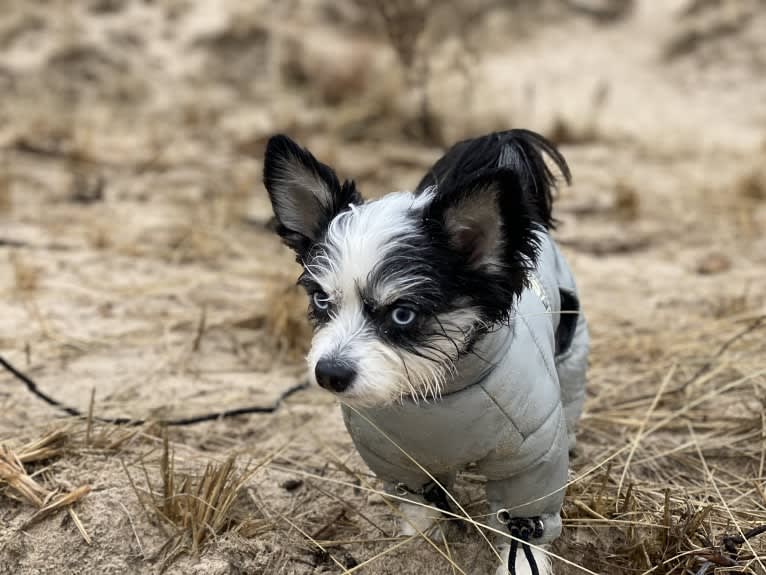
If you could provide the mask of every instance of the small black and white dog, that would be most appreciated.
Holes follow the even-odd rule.
[[[541,546],[559,536],[569,453],[574,444],[574,428],[582,410],[588,349],[588,332],[570,270],[547,231],[555,225],[551,214],[554,177],[544,159],[547,155],[569,181],[567,163],[551,142],[527,130],[510,130],[460,142],[436,162],[413,192],[395,192],[365,203],[352,181],[340,182],[334,171],[284,135],[270,139],[265,155],[264,182],[274,209],[278,233],[304,266],[299,281],[308,292],[315,333],[308,361],[313,379],[341,400],[346,426],[366,463],[403,502],[402,533],[427,532],[439,516],[432,504],[444,503],[444,491],[468,464],[487,477],[487,497],[493,513],[492,528],[512,536],[498,538],[503,562],[497,573],[551,573],[550,564]]]

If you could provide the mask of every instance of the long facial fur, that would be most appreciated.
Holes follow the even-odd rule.
[[[435,165],[416,193],[398,192],[364,204],[351,181],[341,185],[333,171],[285,137],[277,137],[267,150],[264,180],[272,200],[280,234],[305,268],[300,280],[310,294],[324,293],[331,307],[325,312],[312,306],[310,314],[317,326],[308,360],[311,375],[318,361],[329,358],[354,366],[357,374],[353,384],[342,394],[345,401],[361,406],[389,404],[406,397],[419,401],[438,397],[457,371],[459,360],[473,349],[474,344],[492,326],[509,319],[514,298],[521,292],[537,253],[537,232],[553,223],[550,214],[550,174],[542,159],[542,152],[550,153],[549,144],[536,135],[507,132],[505,139],[497,135],[459,144]],[[401,301],[418,310],[417,330],[393,330],[385,315]],[[487,158],[504,154],[511,156],[512,169],[489,164]],[[564,159],[552,155],[557,164]]]
[[[420,220],[425,206],[433,199],[429,193],[417,195],[400,192],[341,213],[332,221],[322,242],[317,245],[305,263],[304,283],[311,292],[318,287],[328,295],[334,310],[328,321],[317,321],[317,329],[308,359],[311,371],[320,359],[330,357],[339,358],[356,366],[358,371],[355,383],[344,395],[344,400],[360,405],[388,404],[405,396],[418,400],[438,397],[450,377],[454,376],[457,362],[465,350],[481,316],[475,308],[453,306],[444,300],[439,276],[427,262],[434,259],[434,252],[429,249]],[[416,335],[395,337],[384,332],[371,309],[383,309],[403,299],[415,303],[424,315]]]

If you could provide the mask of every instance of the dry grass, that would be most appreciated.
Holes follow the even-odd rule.
[[[177,470],[174,453],[166,432],[163,439],[163,449],[159,468],[162,485],[160,493],[155,493],[146,474],[146,489],[138,489],[126,466],[125,471],[143,507],[160,524],[170,528],[169,537],[162,551],[163,558],[160,570],[164,570],[180,555],[187,552],[197,556],[205,546],[227,531],[243,526],[251,535],[260,533],[260,525],[251,518],[244,524],[244,518],[235,515],[233,507],[243,487],[251,476],[253,471],[238,471],[235,456],[230,456],[221,464],[208,463],[202,474],[182,473]]]
[[[738,227],[743,235],[755,239],[761,236],[762,223],[759,219],[759,212],[766,203],[766,169],[763,165],[764,154],[760,154],[751,165],[742,170],[741,175],[735,178],[730,189],[725,197],[730,198],[729,193],[733,192],[734,201],[730,201],[730,208],[736,218]]]
[[[20,292],[28,292],[36,290],[38,288],[41,272],[39,268],[32,265],[27,262],[17,253],[10,254],[10,262],[13,270],[14,284],[16,290]]]
[[[311,326],[306,316],[308,306],[305,291],[297,285],[290,285],[290,280],[285,279],[284,283],[280,282],[268,290],[258,313],[238,321],[233,325],[238,328],[259,331],[262,335],[263,345],[273,351],[275,355],[283,361],[292,362],[302,361],[308,351],[313,333]]]
[[[381,21],[386,34],[401,62],[408,69],[414,65],[417,55],[418,41],[425,28],[431,2],[427,0],[421,0],[414,2],[393,1],[389,2],[374,0],[363,0],[359,3],[371,14],[376,15]]]
[[[85,528],[72,506],[90,492],[90,486],[83,485],[71,491],[62,493],[57,490],[50,490],[35,479],[27,472],[24,464],[52,459],[61,455],[69,436],[63,429],[48,433],[37,440],[13,450],[6,445],[0,445],[0,488],[5,484],[16,496],[39,509],[25,524],[28,526],[62,509],[66,510],[86,543],[91,544],[91,540]]]
[[[619,180],[616,184],[614,190],[614,198],[613,211],[619,220],[628,221],[633,221],[639,218],[640,212],[640,194],[634,186],[624,180]]]
[[[286,355],[288,359],[298,360],[304,357],[308,351],[312,335],[312,329],[306,317],[307,301],[306,295],[303,289],[297,286],[290,286],[286,289],[280,286],[272,289],[267,297],[265,306],[266,312],[263,316],[263,326],[272,344],[281,355]]]
[[[431,0],[408,1],[404,0],[357,0],[368,12],[382,23],[382,27],[404,70],[408,89],[416,105],[417,110],[413,112],[415,118],[413,135],[422,141],[434,144],[443,144],[440,126],[435,120],[428,92],[430,70],[428,60],[421,56],[421,39],[428,23],[428,18],[434,4]]]
[[[596,126],[591,124],[575,124],[575,122],[561,116],[557,116],[552,123],[547,135],[550,139],[560,145],[582,145],[598,141],[599,137]]]
[[[11,179],[7,173],[4,170],[0,172],[0,215],[2,215],[10,213],[13,207],[13,199]],[[0,165],[0,171],[2,168]]]
[[[547,134],[550,139],[560,145],[585,145],[604,141],[608,139],[606,135],[599,125],[600,118],[604,108],[610,96],[609,84],[602,83],[596,87],[591,95],[588,108],[582,111],[576,118],[566,117],[560,114],[556,114]]]
[[[766,351],[763,329],[766,319],[763,315],[735,320],[712,321],[700,330],[700,336],[692,339],[677,333],[667,344],[678,352],[666,354],[664,363],[671,363],[662,381],[646,382],[641,393],[629,393],[618,400],[614,391],[601,398],[600,405],[592,405],[584,421],[581,447],[595,464],[584,466],[595,471],[584,476],[580,469],[576,479],[569,488],[564,522],[579,531],[610,532],[610,540],[595,543],[586,565],[599,572],[627,572],[635,568],[658,573],[712,573],[715,566],[738,567],[731,572],[764,573],[758,554],[766,553],[766,542],[754,540],[741,541],[742,534],[766,523],[766,505],[763,488],[764,455],[763,386],[766,382],[766,367],[757,358]],[[715,334],[722,342],[715,352],[701,333]],[[623,436],[629,443],[616,450],[606,439]],[[636,359],[646,355],[643,349],[635,348]],[[582,467],[581,461],[575,460],[576,469]],[[609,343],[600,353],[608,353]]]
[[[740,197],[751,202],[762,202],[766,200],[766,170],[761,163],[743,175],[735,185],[735,189]]]
[[[689,55],[704,46],[706,48],[715,47],[724,40],[734,37],[746,27],[760,8],[758,0],[725,0],[721,2],[711,2],[707,0],[696,0],[688,4],[685,10],[680,13],[680,24],[679,29],[664,48],[664,56],[669,60]]]
[[[112,232],[108,226],[99,224],[95,224],[92,228],[88,229],[86,238],[90,246],[96,250],[103,251],[101,250],[106,250],[114,246],[114,240],[113,242]]]

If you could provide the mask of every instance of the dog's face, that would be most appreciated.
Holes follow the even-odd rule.
[[[307,290],[315,333],[308,359],[310,372],[319,385],[339,395],[346,402],[360,406],[385,405],[407,396],[416,400],[437,397],[457,369],[458,362],[493,324],[508,318],[514,298],[524,287],[525,273],[536,257],[534,205],[523,199],[524,192],[512,170],[481,172],[468,179],[449,177],[450,183],[428,186],[416,193],[396,192],[365,204],[352,182],[340,183],[334,172],[285,136],[274,136],[267,146],[263,178],[277,219],[277,232],[295,252],[304,269],[299,281]]]

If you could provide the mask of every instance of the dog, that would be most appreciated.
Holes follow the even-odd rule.
[[[551,164],[570,182],[568,163],[554,145],[535,132],[517,128],[455,143],[429,170],[413,191],[394,192],[372,201],[364,201],[352,180],[341,181],[333,170],[285,135],[272,136],[265,150],[263,180],[273,208],[276,231],[304,269],[298,281],[309,295],[309,316],[316,328],[307,360],[312,380],[340,399],[345,424],[362,459],[401,502],[401,534],[431,533],[441,510],[449,510],[447,495],[458,471],[468,468],[487,477],[486,489],[501,560],[497,573],[553,573],[545,546],[559,536],[570,453],[575,444],[575,427],[583,408],[589,336],[572,273],[549,232],[556,226],[552,213],[555,180]]]

